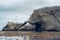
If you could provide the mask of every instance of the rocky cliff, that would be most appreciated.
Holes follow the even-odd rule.
[[[31,23],[35,23],[41,21],[42,21],[42,30],[56,30],[60,31],[60,6],[55,6],[51,7],[46,7],[34,10],[32,14],[29,19],[29,20]],[[34,28],[33,24],[30,28],[30,26],[22,27],[21,29],[25,29],[23,30],[28,29],[26,30],[30,29],[33,30]],[[16,27],[21,25],[16,24],[14,25],[13,23],[13,26]],[[13,28],[11,25],[9,26],[7,26]],[[20,27],[19,29],[20,31]],[[16,25],[17,25],[18,26],[16,26]],[[3,27],[3,29],[4,29],[4,28]],[[8,30],[9,30],[9,29],[8,28]]]
[[[35,22],[42,21],[43,22],[42,29],[47,30],[56,30],[60,31],[60,6],[55,6],[51,7],[46,7],[39,9],[34,10],[34,11],[29,20],[31,20],[29,21],[34,23]]]

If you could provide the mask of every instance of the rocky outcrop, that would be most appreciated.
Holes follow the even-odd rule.
[[[40,9],[34,10],[34,11],[29,20],[31,20],[29,21],[34,23],[35,22],[42,21],[43,22],[42,29],[45,30],[56,30],[60,31],[60,6],[56,6],[52,7],[45,7]]]
[[[44,8],[37,9],[33,11],[32,15],[30,16],[29,20],[31,23],[35,23],[40,21],[42,21],[42,26],[41,25],[43,31],[46,31],[47,30],[48,31],[48,30],[52,30],[53,31],[53,30],[60,31],[60,6],[54,6],[54,7],[44,7]],[[35,29],[35,26],[31,25],[30,26],[26,26],[27,25],[23,26],[23,27],[19,28],[19,27],[21,24],[13,24],[13,23],[11,23],[10,24],[8,23],[8,25],[5,26],[7,27],[7,30],[16,28],[16,27],[19,28],[19,30],[22,30],[23,29],[23,30],[28,30],[29,29],[29,30],[34,30]],[[9,25],[9,26],[8,26]],[[4,30],[4,29],[3,29]]]
[[[22,23],[18,24],[20,23],[8,22],[6,26],[1,30],[4,31],[34,31],[35,29],[31,26],[33,25],[24,25],[23,27],[19,27],[23,24]]]
[[[1,30],[4,31],[16,31],[17,28],[21,27],[19,26],[22,25],[22,24],[10,22],[8,22],[6,26]],[[16,29],[15,29],[15,28],[16,28]]]

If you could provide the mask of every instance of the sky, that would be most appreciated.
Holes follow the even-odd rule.
[[[32,13],[33,13],[33,10],[36,9],[49,6],[60,6],[60,0],[0,0],[0,30],[9,22],[13,22],[17,23],[15,22],[20,23],[27,21]]]

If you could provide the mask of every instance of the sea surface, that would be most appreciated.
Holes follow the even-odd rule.
[[[29,37],[27,36],[10,36],[12,37],[6,36],[0,36],[0,40],[29,40]]]

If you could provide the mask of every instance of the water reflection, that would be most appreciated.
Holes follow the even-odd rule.
[[[29,37],[27,36],[9,36],[11,37],[7,36],[0,36],[0,40],[29,40]]]

